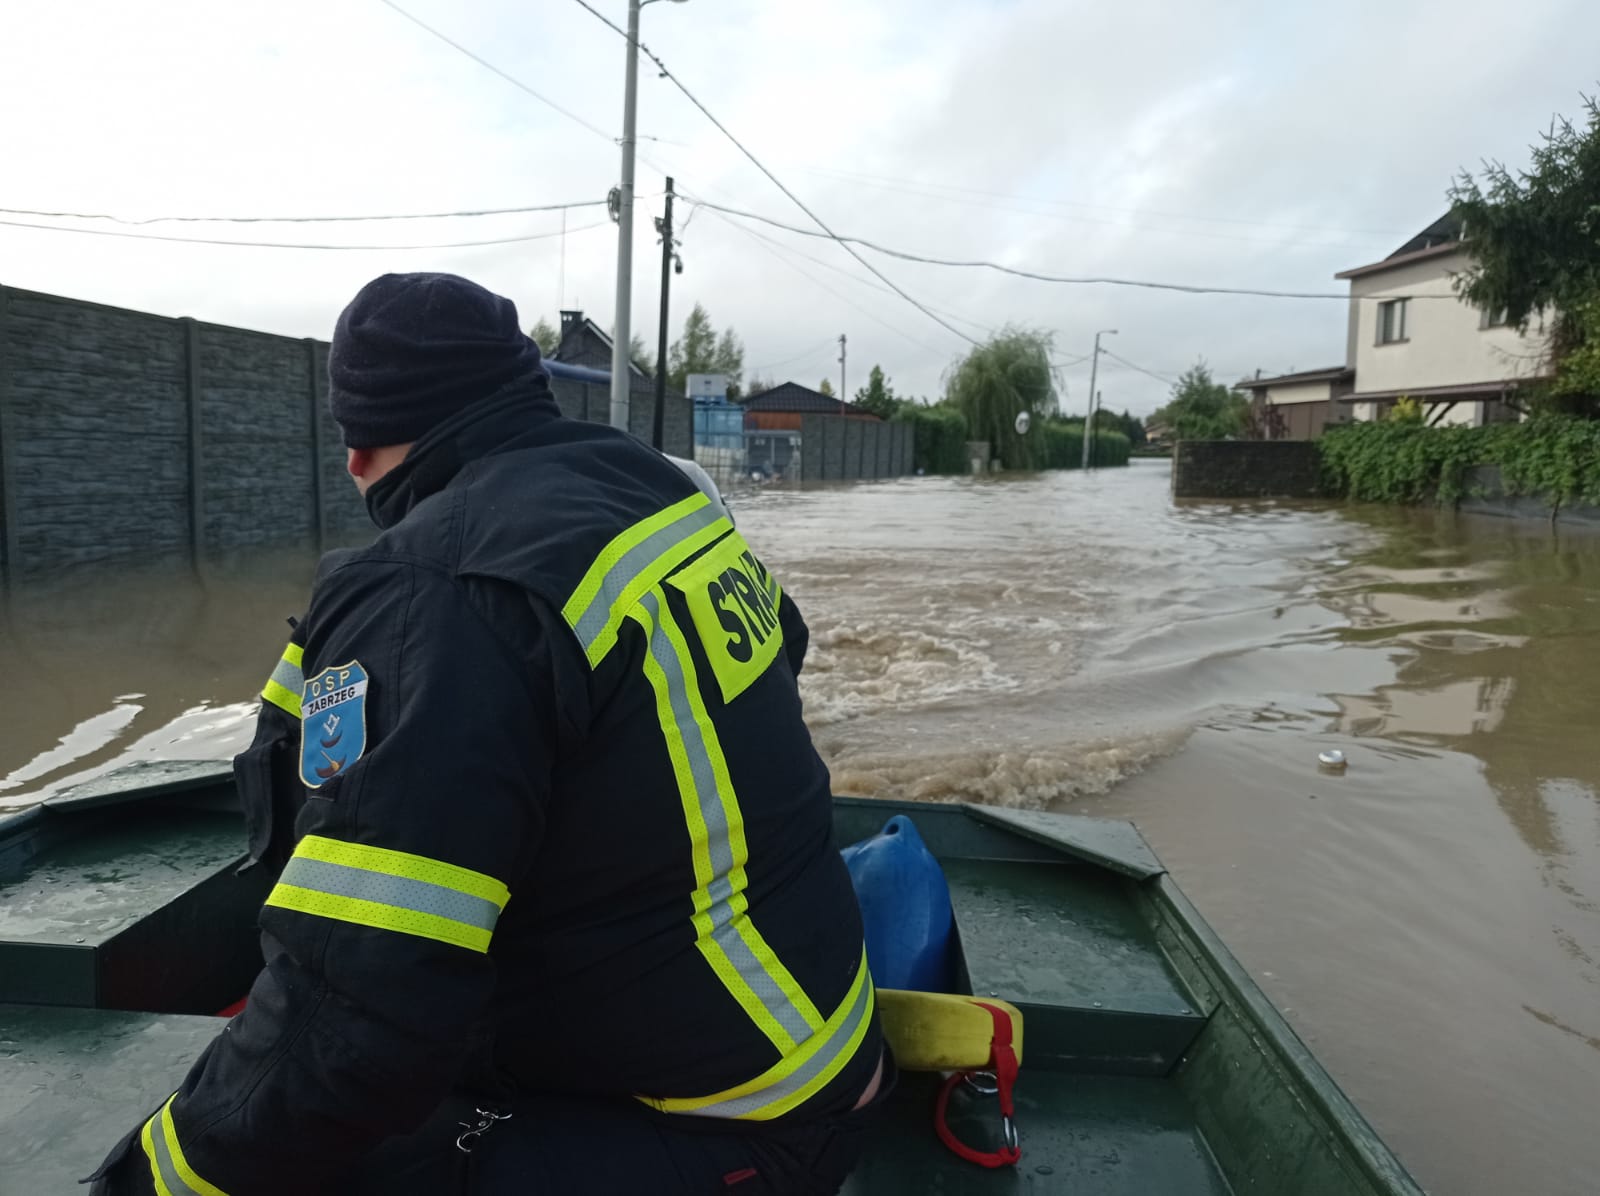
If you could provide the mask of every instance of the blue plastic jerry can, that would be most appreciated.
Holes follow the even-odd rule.
[[[936,992],[950,992],[954,982],[954,918],[948,886],[939,864],[923,842],[911,819],[898,814],[875,836],[842,849],[841,854],[850,873],[861,910],[870,971],[877,987]]]

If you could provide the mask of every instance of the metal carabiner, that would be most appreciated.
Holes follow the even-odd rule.
[[[967,1073],[964,1078],[965,1085],[972,1091],[983,1096],[996,1096],[999,1091],[998,1079],[994,1071],[982,1070]]]

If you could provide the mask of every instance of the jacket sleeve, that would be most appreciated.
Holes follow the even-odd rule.
[[[527,602],[510,650],[457,580],[407,564],[366,561],[343,565],[319,584],[307,622],[303,668],[310,713],[301,730],[308,797],[297,821],[298,841],[260,916],[266,965],[253,985],[246,1008],[207,1049],[176,1094],[151,1117],[94,1191],[252,1194],[312,1191],[355,1164],[385,1137],[419,1127],[453,1086],[495,986],[493,927],[527,870],[541,835],[556,726],[549,675],[529,666],[528,653],[553,648],[542,633],[530,633]],[[315,693],[330,694],[345,701],[318,711]]]
[[[809,644],[809,629],[798,608],[786,590],[781,593],[778,610],[785,651],[793,673],[797,679],[801,674]]]

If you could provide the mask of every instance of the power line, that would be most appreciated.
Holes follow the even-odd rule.
[[[827,341],[784,359],[751,368],[749,372],[753,376],[763,371],[782,367],[804,359],[811,358],[827,350],[831,350],[837,342],[831,336]]]
[[[829,226],[814,212],[725,127],[696,96],[673,74],[659,57],[639,42],[637,48],[655,63],[663,77],[667,79],[764,175],[831,238],[907,302],[950,332],[975,346],[978,341],[954,326],[914,298],[859,253],[843,239],[834,234]],[[627,41],[629,35],[585,0],[575,0],[579,5]]]
[[[845,245],[855,244],[898,259],[925,264],[965,268],[982,268],[1037,281],[1079,285],[1098,284],[1173,291],[1194,294],[1224,294],[1280,298],[1348,301],[1352,298],[1380,300],[1395,298],[1435,298],[1456,300],[1455,295],[1360,296],[1331,292],[1304,292],[1189,284],[1099,276],[1062,276],[1024,270],[985,260],[958,260],[938,258],[894,249],[859,237],[838,235],[829,230],[825,234],[791,225],[763,215],[699,200],[694,201],[729,215],[756,221],[804,236],[817,237],[826,236]]]
[[[836,273],[860,285],[885,294],[893,293],[887,288],[853,273],[845,268],[804,253],[784,243],[750,228],[735,225],[723,218],[725,223],[772,246],[783,253],[790,254]],[[976,328],[991,335],[995,333],[995,328],[948,310],[929,305],[930,309],[946,317]],[[691,206],[691,219],[700,207]],[[688,199],[689,193],[684,192],[685,199],[693,205],[693,201]]]
[[[1164,375],[1136,364],[1116,354],[1108,349],[1101,348],[1102,354],[1130,369],[1137,371],[1165,384],[1171,384],[1175,382],[1176,378]]]
[[[448,249],[515,244],[547,239],[606,226],[609,221],[600,221],[562,231],[503,238],[427,244],[383,245],[363,245],[312,243],[289,243],[172,236],[110,229],[70,228],[52,225],[0,219],[0,226],[86,235],[197,245],[357,252],[366,251],[395,251]]]
[[[616,138],[531,87],[410,13],[393,0],[379,0],[387,7],[520,90],[614,145]]]
[[[129,226],[144,226],[163,223],[331,223],[418,220],[452,218],[468,218],[571,210],[606,205],[606,200],[592,200],[560,204],[425,213],[317,216],[211,216],[169,215],[140,218],[132,218],[111,214],[23,209],[0,207],[1,214],[57,219],[101,220]]]
[[[760,247],[816,286],[885,328],[927,352],[937,356],[940,352],[888,322],[820,280],[789,260],[755,235],[753,231],[728,219],[712,209],[708,209],[730,227],[750,237]]]
[[[1387,230],[1342,228],[1333,226],[1293,224],[1236,217],[1213,216],[1101,204],[1095,204],[1000,192],[896,176],[885,176],[828,168],[799,166],[802,171],[849,180],[876,183],[903,190],[915,187],[1052,206],[1136,215],[1302,232],[1330,232],[1355,236],[1404,238],[1408,234]],[[914,192],[932,196],[932,192]]]

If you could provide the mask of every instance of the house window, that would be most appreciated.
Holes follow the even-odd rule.
[[[1486,329],[1503,327],[1508,324],[1508,311],[1504,307],[1497,309],[1484,308],[1480,310],[1480,329]]]
[[[1408,299],[1397,299],[1380,303],[1378,309],[1378,328],[1377,341],[1379,345],[1401,342],[1408,339],[1406,323]]]

